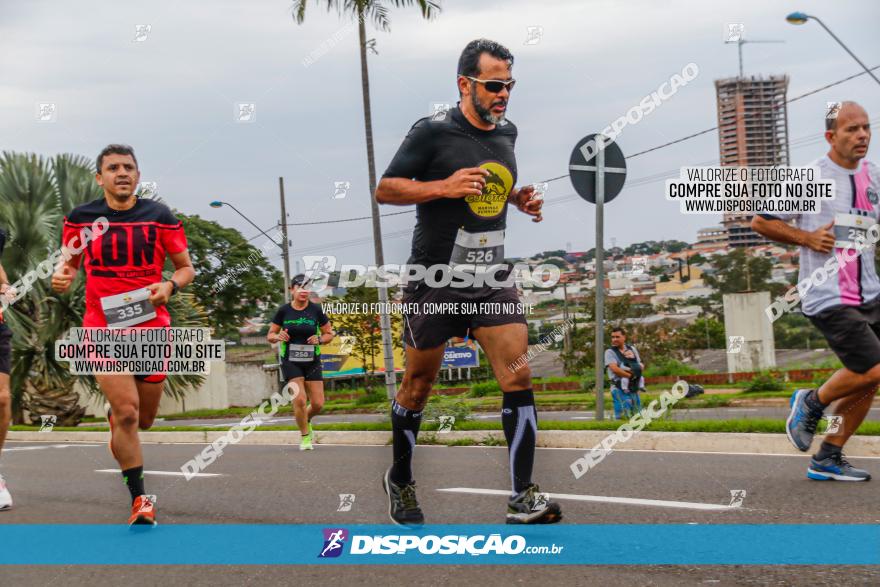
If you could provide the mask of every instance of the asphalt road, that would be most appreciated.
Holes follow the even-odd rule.
[[[750,408],[724,407],[725,408],[680,409],[672,411],[672,420],[717,420],[740,419],[786,419],[789,410],[784,407],[754,407]],[[236,418],[168,420],[157,419],[155,426],[202,426],[206,427],[231,426],[241,421],[240,417]],[[379,414],[336,414],[315,416],[315,424],[338,423],[377,422],[382,420],[383,416]],[[569,421],[594,420],[594,411],[539,411],[540,420]],[[471,415],[472,419],[500,422],[500,413],[492,412],[476,412]],[[267,424],[284,425],[293,425],[294,421],[293,416],[279,416],[266,421]],[[871,408],[867,420],[880,421],[880,407]],[[613,414],[610,407],[606,412],[606,418]],[[94,426],[94,423],[85,423],[80,426]]]
[[[805,479],[807,457],[617,451],[580,480],[574,479],[568,467],[579,451],[560,449],[539,449],[534,476],[544,491],[572,495],[562,501],[566,523],[617,524],[642,523],[814,523],[821,524],[880,523],[880,495],[875,482],[859,484],[817,483]],[[324,524],[387,523],[385,498],[379,480],[390,459],[389,447],[319,445],[315,451],[302,453],[292,446],[237,446],[227,447],[226,452],[204,471],[220,475],[187,481],[181,476],[146,475],[147,491],[157,494],[161,524],[225,523]],[[238,566],[210,567],[0,567],[0,582],[5,585],[93,585],[97,574],[109,584],[151,585],[164,581],[194,585],[356,584],[507,585],[513,583],[639,585],[847,585],[880,583],[880,569],[873,567],[695,566],[554,566],[308,567]],[[105,445],[62,445],[10,442],[3,454],[2,469],[15,499],[15,509],[0,513],[0,523],[75,523],[122,524],[128,516],[128,495],[117,473],[98,472],[117,468]],[[421,503],[429,523],[501,523],[505,512],[504,498],[494,495],[438,491],[451,488],[506,489],[508,481],[506,449],[497,447],[419,447],[414,468]],[[147,470],[173,472],[203,448],[195,444],[144,445]],[[655,501],[727,505],[733,489],[747,492],[741,508],[710,511],[695,509],[682,504],[660,508]],[[339,493],[356,495],[352,511],[338,512]],[[855,463],[880,474],[880,459],[854,459]],[[615,497],[655,500],[626,505],[608,500]],[[571,496],[599,496],[599,501],[581,501]]]

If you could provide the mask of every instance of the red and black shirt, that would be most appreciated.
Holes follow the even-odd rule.
[[[150,284],[163,281],[162,272],[167,254],[181,253],[188,248],[182,223],[165,205],[149,199],[138,198],[134,206],[127,210],[113,210],[102,198],[77,207],[65,218],[61,243],[81,243],[78,236],[83,228],[91,228],[99,218],[106,218],[109,224],[107,231],[102,234],[95,233],[92,239],[86,246],[81,257],[86,275],[86,309],[82,327],[105,327],[107,323],[102,309],[101,298],[143,288]],[[137,326],[142,327],[170,326],[170,317],[166,307],[156,307],[156,318]]]

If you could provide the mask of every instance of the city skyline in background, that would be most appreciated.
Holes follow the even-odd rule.
[[[210,210],[211,200],[229,201],[267,232],[279,221],[277,176],[284,176],[290,224],[369,216],[356,27],[313,4],[303,26],[292,22],[287,1],[245,8],[222,1],[209,11],[180,16],[169,6],[120,6],[109,18],[114,27],[90,28],[87,8],[63,7],[46,14],[35,5],[3,5],[0,38],[18,50],[0,52],[0,63],[9,74],[0,85],[0,126],[5,150],[34,152],[46,156],[68,151],[92,157],[108,142],[127,142],[136,148],[144,181],[156,181],[160,196],[174,208],[239,229],[248,239],[257,233],[230,209]],[[790,26],[783,17],[795,9],[817,14],[871,67],[879,64],[869,19],[850,16],[870,10],[870,2],[785,2],[772,6],[750,1],[730,8],[639,2],[621,4],[558,2],[552,11],[524,2],[470,4],[447,0],[437,21],[425,22],[414,9],[393,9],[390,34],[367,30],[379,53],[369,55],[377,172],[380,176],[414,120],[429,115],[434,103],[455,103],[455,66],[462,46],[481,35],[506,44],[516,57],[513,72],[519,83],[510,100],[510,118],[518,127],[518,186],[566,174],[569,151],[582,136],[603,129],[690,62],[698,64],[700,75],[636,124],[628,124],[616,141],[628,156],[717,125],[715,81],[737,75],[737,45],[724,43],[730,24],[742,24],[745,39],[786,41],[743,46],[744,76],[789,75],[788,100],[859,72],[859,67],[818,25]],[[629,159],[625,190],[606,210],[606,246],[675,239],[696,242],[698,230],[718,224],[722,215],[680,216],[676,205],[663,199],[663,181],[684,165],[719,165],[718,133],[713,132]],[[508,216],[507,254],[518,258],[560,248],[586,251],[594,247],[594,212],[564,178],[550,183],[544,223],[535,224],[513,209]],[[850,99],[861,102],[876,121],[880,88],[866,75],[790,104],[788,138],[792,166],[806,164],[827,152],[822,132],[826,102]],[[319,254],[335,255],[343,263],[373,263],[370,222],[366,221],[291,227],[292,259]],[[414,213],[382,218],[386,262],[404,262],[408,256]],[[35,110],[41,103],[55,104],[54,120],[39,122]],[[242,104],[253,104],[252,121],[238,121]],[[414,211],[414,207],[381,206],[381,214]],[[280,253],[269,259],[280,267]]]

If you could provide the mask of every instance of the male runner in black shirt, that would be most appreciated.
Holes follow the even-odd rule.
[[[502,422],[509,449],[511,492],[507,516],[507,523],[551,523],[562,519],[559,505],[546,499],[531,480],[537,429],[536,414],[528,366],[513,370],[507,367],[527,352],[527,326],[522,311],[474,312],[472,304],[498,304],[516,307],[519,300],[508,269],[503,267],[507,202],[540,221],[542,201],[535,197],[534,187],[514,188],[517,171],[514,153],[517,128],[505,118],[506,107],[514,81],[510,74],[514,56],[500,44],[483,39],[469,43],[459,59],[457,80],[461,102],[442,117],[423,118],[414,124],[376,189],[377,202],[400,205],[417,204],[417,220],[408,267],[440,267],[462,269],[479,278],[472,287],[438,286],[429,269],[422,282],[408,284],[403,301],[405,305],[467,304],[472,310],[455,313],[404,312],[404,338],[406,345],[406,372],[391,410],[394,462],[384,477],[384,488],[389,497],[389,515],[394,523],[419,525],[425,522],[416,498],[410,463],[423,410],[441,364],[447,339],[472,333],[486,353],[503,393]],[[491,287],[507,282],[507,287]]]

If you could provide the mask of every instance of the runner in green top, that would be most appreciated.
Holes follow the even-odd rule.
[[[305,389],[306,394],[296,394],[293,401],[294,415],[301,434],[300,450],[313,450],[313,431],[311,421],[322,409],[324,401],[323,380],[319,345],[329,343],[335,336],[331,324],[320,305],[309,300],[310,292],[304,274],[294,276],[291,282],[291,302],[280,306],[273,319],[266,339],[271,343],[281,343],[281,369],[285,382],[295,382],[296,389]]]

